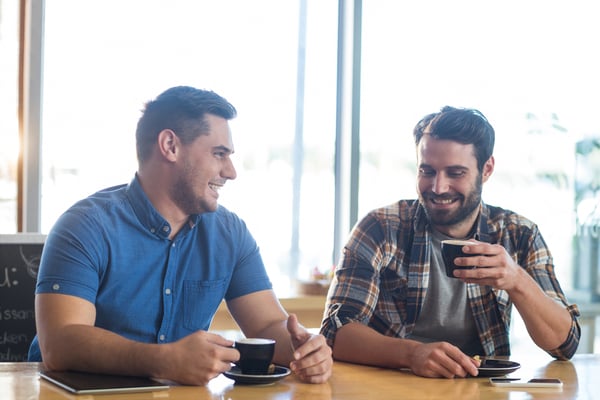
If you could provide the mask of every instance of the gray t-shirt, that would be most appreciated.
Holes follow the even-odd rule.
[[[458,347],[466,354],[471,356],[484,354],[473,316],[467,299],[467,285],[458,279],[448,277],[445,272],[441,251],[441,240],[450,239],[439,232],[433,232],[432,253],[430,265],[429,284],[422,308],[412,333],[408,338],[422,342],[429,342],[446,341]]]

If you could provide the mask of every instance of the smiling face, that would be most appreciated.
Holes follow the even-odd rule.
[[[452,237],[464,237],[468,234],[476,219],[479,205],[481,201],[482,185],[489,177],[493,170],[493,156],[484,166],[483,171],[478,171],[477,162],[472,144],[466,145],[454,141],[434,139],[426,133],[422,138],[417,146],[417,161],[418,165],[417,182],[417,190],[420,202],[423,206],[430,221],[434,228]]]
[[[230,158],[234,151],[230,128],[227,119],[208,114],[205,118],[210,127],[209,133],[200,135],[191,143],[182,147],[181,153],[177,163],[176,175],[170,189],[171,198],[185,214],[199,214],[205,212],[214,212],[218,206],[219,189],[223,187],[227,180],[236,178],[236,171]]]

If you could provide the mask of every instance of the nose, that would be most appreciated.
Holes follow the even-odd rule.
[[[432,192],[436,193],[437,194],[441,194],[447,192],[449,187],[448,181],[444,175],[440,173],[436,174],[432,181]]]
[[[237,177],[237,173],[232,161],[229,157],[227,159],[221,173],[221,176],[227,179],[232,180],[236,178]]]

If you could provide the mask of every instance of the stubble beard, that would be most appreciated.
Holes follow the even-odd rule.
[[[437,197],[433,194],[429,193],[425,196],[421,193],[419,195],[419,200],[425,211],[430,223],[435,226],[450,226],[458,224],[466,220],[479,206],[481,202],[482,188],[482,178],[480,173],[477,178],[474,186],[466,198],[462,195],[460,200],[462,204],[458,210],[452,212],[445,210],[434,210],[429,207],[426,198]]]
[[[173,185],[171,194],[174,201],[182,211],[189,215],[200,214],[206,212],[212,212],[216,211],[216,205],[207,202],[202,196],[198,195],[194,192],[194,188],[195,174],[192,168],[186,164],[182,174],[178,176]]]

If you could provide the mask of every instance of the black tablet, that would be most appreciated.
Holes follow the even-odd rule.
[[[93,394],[116,393],[157,391],[168,389],[168,385],[149,378],[128,376],[112,375],[67,371],[40,371],[40,377],[53,383],[70,392],[77,394]]]

